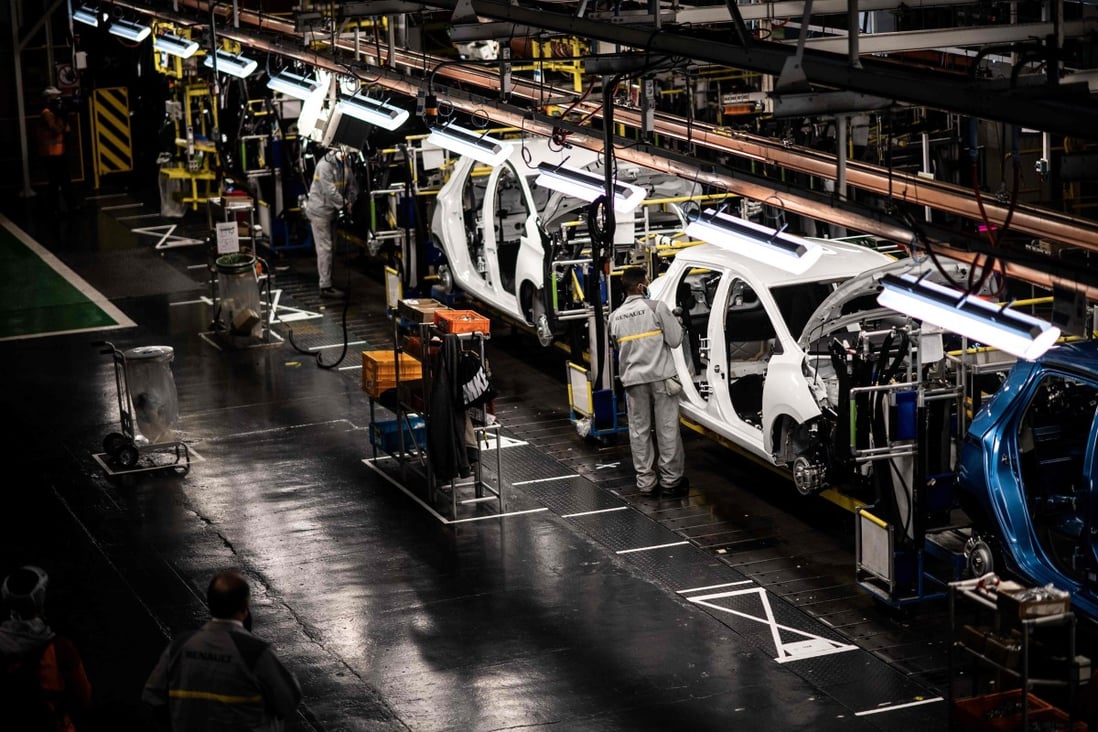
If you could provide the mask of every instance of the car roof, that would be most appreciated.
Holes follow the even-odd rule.
[[[820,281],[831,281],[852,277],[864,271],[881,266],[894,260],[889,256],[861,245],[832,240],[808,239],[824,247],[824,253],[814,265],[801,274],[793,274],[776,267],[762,263],[729,249],[707,244],[700,244],[681,251],[675,256],[695,265],[715,267],[732,267],[742,272],[758,283],[764,283],[769,287]]]
[[[1098,376],[1098,341],[1078,341],[1054,346],[1037,360],[1043,365],[1054,365],[1068,368],[1077,372],[1087,374],[1093,377]]]

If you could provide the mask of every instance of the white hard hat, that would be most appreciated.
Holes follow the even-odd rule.
[[[43,91],[43,96],[48,97],[52,97],[61,96],[62,92],[54,86],[48,86]]]

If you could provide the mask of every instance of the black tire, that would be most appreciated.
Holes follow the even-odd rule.
[[[105,436],[102,443],[104,452],[112,458],[116,458],[120,449],[125,446],[128,442],[127,438],[122,434],[118,432],[112,432]]]
[[[132,444],[126,444],[119,449],[116,458],[118,463],[122,468],[129,469],[137,465],[139,458],[139,452],[136,446]]]

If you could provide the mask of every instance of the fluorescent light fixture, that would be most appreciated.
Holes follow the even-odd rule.
[[[684,231],[690,236],[794,274],[802,274],[815,264],[823,254],[823,248],[815,242],[783,233],[784,229],[776,230],[708,208],[703,214],[688,224]]]
[[[73,11],[72,16],[73,20],[80,22],[93,27],[99,27],[99,12],[91,9],[86,6],[82,6]]]
[[[151,34],[151,27],[120,18],[114,20],[110,25],[108,29],[110,33],[129,41],[136,43],[141,42]]]
[[[341,98],[337,106],[342,114],[348,115],[387,130],[395,130],[405,123],[409,117],[409,111],[383,101],[359,94],[353,96]]]
[[[486,135],[481,135],[453,124],[449,124],[441,127],[432,127],[427,141],[433,144],[461,155],[468,156],[481,163],[494,167],[503,163],[510,154],[510,146]]]
[[[560,192],[588,202],[594,201],[605,193],[605,181],[602,175],[587,171],[562,165],[540,164],[538,165],[539,175],[535,181],[536,185]],[[614,197],[614,210],[618,213],[632,213],[647,196],[647,191],[635,185],[613,181]]]
[[[241,78],[245,78],[252,74],[257,68],[257,61],[239,55],[235,55],[221,49],[216,49],[217,71],[225,73]],[[205,67],[214,68],[214,56],[208,53],[203,62]]]
[[[303,101],[309,98],[321,89],[321,83],[314,78],[302,76],[288,71],[282,71],[270,77],[267,84],[269,89]]]
[[[1059,328],[1027,314],[988,302],[945,286],[909,275],[885,275],[881,280],[882,290],[878,298],[879,304],[914,318],[962,335],[984,345],[994,347],[1023,359],[1034,359],[1041,355],[1060,338]]]
[[[199,45],[196,41],[170,34],[161,34],[154,37],[154,46],[155,50],[185,59],[189,58],[197,52]]]

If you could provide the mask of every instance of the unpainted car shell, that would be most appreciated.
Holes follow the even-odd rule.
[[[431,236],[444,255],[452,283],[499,314],[539,327],[539,336],[552,327],[544,285],[549,258],[563,256],[567,261],[582,258],[574,250],[583,246],[582,235],[565,247],[571,254],[556,250],[547,256],[543,237],[561,237],[563,227],[574,233],[578,230],[570,222],[584,219],[588,202],[535,185],[539,164],[562,165],[602,174],[600,153],[582,148],[562,147],[543,137],[503,143],[510,147],[509,156],[502,164],[490,169],[467,157],[460,157],[438,195],[431,225]],[[649,196],[667,200],[687,196],[695,188],[692,182],[635,165],[619,164],[616,169],[620,180],[647,188]],[[665,204],[668,210],[659,215],[646,208],[638,209],[631,221],[619,214],[614,240],[619,244],[633,243],[641,223],[647,232],[667,228],[681,232],[687,222],[678,204]]]
[[[581,148],[560,148],[544,138],[534,138],[518,142],[505,142],[510,148],[509,158],[502,164],[491,169],[466,156],[458,159],[447,181],[439,191],[432,219],[432,235],[444,253],[454,283],[477,300],[506,315],[533,324],[529,309],[537,299],[524,303],[523,295],[530,297],[544,286],[544,253],[538,221],[543,214],[536,205],[530,183],[539,163],[563,164],[579,168],[597,161],[599,153]],[[518,250],[512,279],[501,270],[501,246],[499,230],[504,225],[517,227]],[[484,198],[475,205],[466,199],[467,184],[472,176],[487,175]],[[513,191],[512,200],[505,204],[499,199],[505,191]],[[482,236],[481,243],[470,245],[470,234]],[[508,176],[505,190],[499,185],[501,176]],[[523,206],[520,212],[506,210],[517,205]],[[499,221],[500,227],[485,223]],[[478,262],[477,251],[481,252],[482,261]]]
[[[1098,342],[1080,342],[1057,346],[1035,361],[1019,360],[1011,370],[999,391],[974,415],[961,450],[958,489],[961,502],[979,534],[993,538],[1006,571],[1028,584],[1042,586],[1050,583],[1072,593],[1072,606],[1094,619],[1098,619],[1098,535],[1098,414],[1091,403],[1085,407],[1092,412],[1082,463],[1081,491],[1077,491],[1078,511],[1081,526],[1078,574],[1073,577],[1057,565],[1038,535],[1024,483],[1019,430],[1026,411],[1034,400],[1046,377],[1063,377],[1098,389]]]
[[[731,250],[706,244],[688,248],[677,254],[669,270],[652,284],[652,296],[676,308],[677,285],[688,272],[705,270],[719,272],[720,276],[705,334],[714,353],[700,383],[707,383],[711,394],[707,399],[698,387],[684,347],[675,348],[674,357],[684,389],[680,398],[682,415],[770,462],[780,464],[786,461],[776,459],[779,420],[788,419],[797,425],[808,424],[822,414],[823,389],[810,382],[801,332],[792,333],[771,293],[771,288],[810,283],[838,284],[893,262],[891,257],[859,245],[836,241],[816,240],[825,250],[819,261],[803,274],[795,275],[746,257]],[[760,368],[764,371],[759,425],[751,424],[734,409],[730,392],[734,375],[724,373],[722,351],[726,329],[735,327],[735,323],[727,323],[727,303],[736,280],[745,280],[757,295],[773,326],[775,343],[770,345],[770,354]],[[825,311],[838,291],[823,301],[816,312]],[[817,319],[810,316],[807,331]],[[853,293],[844,291],[843,297],[851,297]]]

